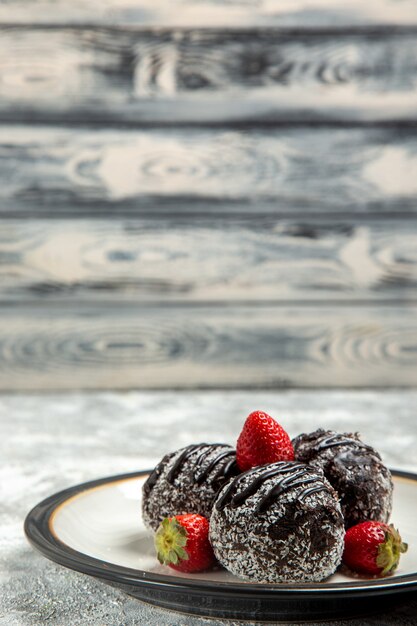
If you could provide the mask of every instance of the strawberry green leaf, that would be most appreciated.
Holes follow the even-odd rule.
[[[397,569],[401,554],[406,552],[408,548],[408,545],[402,541],[399,531],[391,524],[385,534],[384,541],[378,545],[378,552],[376,560],[376,564],[381,570],[381,575],[390,575]]]
[[[187,542],[187,530],[174,518],[165,518],[161,523],[155,535],[154,542],[158,560],[161,564],[170,565],[170,564],[177,565],[180,561],[189,559],[189,556],[185,549]]]

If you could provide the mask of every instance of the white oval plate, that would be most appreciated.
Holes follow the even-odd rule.
[[[142,485],[150,472],[105,478],[73,487],[48,498],[35,507],[26,518],[25,531],[32,544],[49,558],[72,569],[97,577],[141,599],[163,607],[205,616],[266,621],[320,619],[343,617],[373,609],[378,595],[377,607],[382,610],[389,601],[417,588],[417,475],[403,472],[394,472],[394,506],[391,522],[400,529],[403,538],[409,545],[409,551],[402,556],[400,566],[395,575],[381,579],[354,578],[339,572],[322,583],[269,585],[243,582],[222,569],[198,574],[181,574],[159,564],[155,557],[152,535],[145,528],[141,519],[141,499]],[[345,601],[354,598],[354,603]]]

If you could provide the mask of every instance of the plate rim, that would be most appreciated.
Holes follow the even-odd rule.
[[[60,507],[74,498],[91,490],[118,482],[122,482],[144,477],[153,471],[149,469],[99,478],[75,485],[55,493],[42,500],[29,511],[24,522],[24,532],[31,545],[44,556],[54,562],[76,571],[113,583],[133,587],[150,587],[193,594],[202,592],[206,595],[215,596],[243,595],[247,597],[284,596],[296,597],[327,596],[376,595],[402,592],[417,588],[417,572],[393,577],[370,579],[329,584],[317,583],[254,583],[245,581],[227,582],[186,578],[130,568],[96,558],[74,549],[59,539],[51,528],[54,516]],[[415,482],[417,488],[417,473],[391,469],[392,476]]]

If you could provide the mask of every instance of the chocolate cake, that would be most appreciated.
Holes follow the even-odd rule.
[[[339,495],[346,528],[366,520],[371,520],[387,522],[390,516],[392,505],[393,484],[390,472],[382,462],[380,456],[376,450],[362,442],[357,433],[340,433],[319,429],[312,433],[300,435],[293,440],[295,459],[323,470],[324,474]]]
[[[212,444],[203,443],[195,445],[191,445],[166,455],[152,472],[143,486],[142,514],[145,525],[155,531],[164,517],[186,513],[197,513],[209,518],[211,513],[213,503],[220,488],[238,473],[235,450],[229,445],[216,443]]]
[[[337,495],[320,470],[299,462],[287,461],[252,468],[232,480],[221,491],[214,505],[210,521],[210,540],[217,559],[232,573],[244,579],[267,583],[321,581],[334,572],[341,560],[344,542],[344,523]]]

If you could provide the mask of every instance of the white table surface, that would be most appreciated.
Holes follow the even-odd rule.
[[[71,485],[98,477],[149,468],[166,452],[192,442],[204,440],[234,442],[244,419],[251,410],[262,409],[272,414],[292,435],[319,427],[359,431],[367,442],[375,446],[391,467],[417,471],[417,391],[375,391],[203,392],[146,392],[0,396],[0,626],[40,626],[51,624],[59,626],[126,626],[141,625],[158,626],[219,625],[225,622],[185,616],[145,605],[102,583],[49,562],[28,545],[22,530],[24,517],[31,507],[46,496]],[[405,605],[394,608],[388,614],[339,622],[332,622],[333,626],[415,626],[417,622],[417,594],[413,594]]]

